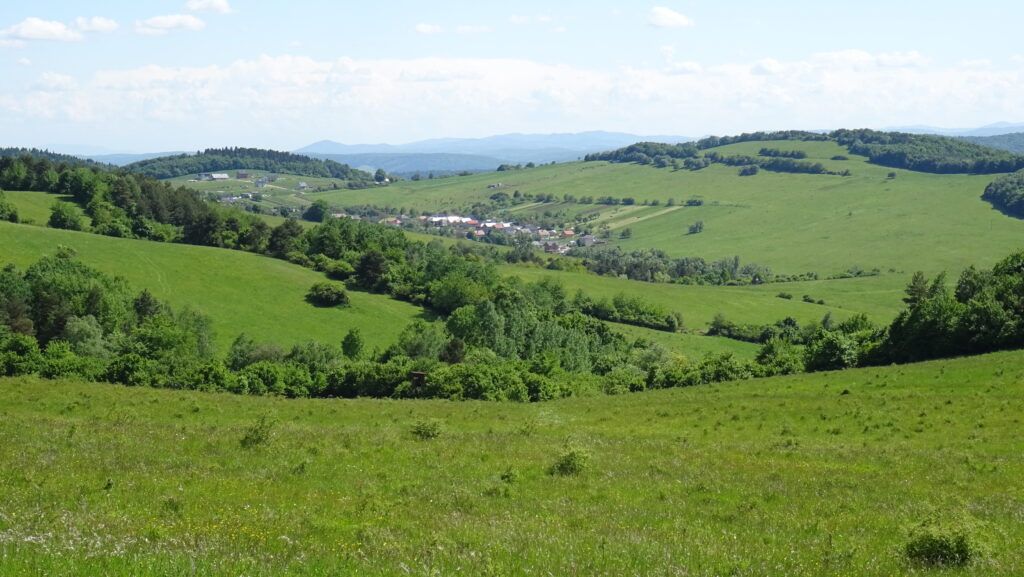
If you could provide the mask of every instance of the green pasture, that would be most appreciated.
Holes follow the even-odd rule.
[[[768,324],[793,316],[801,325],[820,320],[828,312],[836,320],[841,320],[861,311],[834,305],[824,295],[841,293],[833,289],[814,291],[814,285],[801,283],[783,283],[753,287],[704,286],[640,282],[579,272],[554,271],[533,267],[506,265],[500,268],[502,274],[513,275],[529,281],[550,278],[560,281],[571,296],[580,290],[596,299],[605,298],[610,299],[620,293],[637,296],[683,315],[685,330],[702,332],[719,312],[733,322],[744,324]],[[803,294],[826,301],[826,306],[801,301]],[[798,291],[791,300],[776,297],[780,291]],[[876,311],[889,311],[889,306],[875,306]],[[886,316],[875,320],[887,321],[892,319]],[[893,305],[892,317],[899,310]]]
[[[536,168],[421,181],[403,181],[390,186],[360,191],[339,190],[305,195],[308,199],[322,198],[334,205],[372,204],[410,211],[461,211],[499,191],[538,194],[633,198],[637,206],[608,206],[565,203],[531,203],[512,207],[504,214],[508,218],[548,215],[569,223],[579,214],[599,214],[591,226],[612,228],[611,243],[627,249],[658,248],[673,256],[700,256],[710,261],[739,255],[743,262],[765,265],[782,274],[814,272],[826,277],[856,267],[897,273],[957,271],[969,265],[988,266],[1003,255],[1020,248],[1024,224],[993,209],[979,197],[994,175],[933,175],[877,166],[831,142],[774,141],[741,143],[713,149],[724,154],[757,154],[761,147],[806,151],[809,161],[820,162],[832,170],[851,170],[851,176],[790,174],[765,171],[751,177],[739,177],[736,168],[717,164],[699,171],[599,162],[573,162]],[[667,207],[669,200],[678,205],[697,198],[705,203],[698,207]],[[699,220],[704,223],[703,233],[688,234],[689,226]],[[632,237],[622,240],[615,231],[628,227]],[[848,156],[848,160],[830,160],[835,155]],[[660,206],[641,206],[657,200]]]
[[[350,291],[351,306],[343,309],[318,308],[304,301],[305,294],[313,283],[324,279],[323,274],[280,260],[253,254],[216,248],[113,238],[84,233],[5,223],[0,223],[0,264],[13,263],[23,268],[44,256],[53,255],[61,244],[73,248],[81,261],[108,274],[124,277],[134,290],[149,289],[158,299],[168,302],[176,309],[193,306],[211,317],[219,349],[223,352],[238,335],[243,332],[260,342],[276,343],[285,346],[312,340],[339,343],[350,328],[359,328],[369,349],[391,345],[405,326],[421,314],[421,309],[384,296]]]
[[[75,202],[71,195],[61,195],[32,191],[3,191],[6,198],[16,206],[19,214],[19,221],[24,224],[33,224],[45,226],[49,219],[53,203],[58,200],[69,202]]]
[[[823,577],[917,575],[1010,577],[1024,573],[1024,446],[1019,435],[1024,411],[1024,353],[1013,352],[933,362],[533,404],[367,400],[287,400],[18,378],[0,379],[0,574],[9,575],[204,576],[350,575],[650,575]],[[915,528],[929,522],[962,533],[972,556],[964,568],[936,568],[907,559],[904,552]]]

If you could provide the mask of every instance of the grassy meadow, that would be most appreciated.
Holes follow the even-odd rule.
[[[0,379],[0,573],[7,575],[627,575],[762,576],[1021,575],[1024,571],[1024,503],[1021,416],[1024,411],[1024,353],[1016,353],[594,398],[574,398],[539,404],[365,400],[283,400],[19,378]],[[902,554],[914,527],[930,521],[964,529],[974,557],[965,568],[936,569],[909,561]]]
[[[73,248],[82,262],[110,275],[124,277],[134,290],[148,289],[154,296],[178,309],[190,305],[211,317],[219,351],[224,352],[235,338],[243,332],[260,342],[275,343],[286,347],[311,340],[338,343],[351,328],[359,328],[369,349],[389,346],[407,324],[423,313],[418,307],[380,295],[350,291],[351,306],[343,309],[316,307],[306,302],[305,295],[312,284],[325,278],[323,274],[280,260],[243,252],[206,247],[112,238],[91,234],[0,222],[0,264],[13,263],[23,269],[43,256],[54,254],[60,245]]]
[[[861,311],[847,309],[832,305],[826,299],[826,305],[802,302],[803,293],[817,300],[830,291],[814,291],[815,283],[782,283],[767,285],[767,291],[760,287],[728,287],[708,285],[686,285],[633,281],[581,272],[555,271],[539,268],[504,264],[500,269],[503,274],[514,275],[529,281],[551,278],[560,281],[571,296],[579,289],[594,297],[610,299],[620,293],[640,296],[650,302],[683,314],[686,330],[703,330],[719,312],[734,322],[757,324],[771,323],[791,316],[802,324],[820,320],[828,312],[837,320],[841,320]],[[896,302],[889,306],[878,307],[880,311],[893,311],[893,317],[903,304],[896,296]],[[782,291],[793,293],[794,298],[789,300],[776,297]],[[878,320],[892,320],[880,315]]]
[[[17,207],[20,222],[27,224],[35,224],[45,226],[50,217],[52,205],[55,201],[60,200],[67,202],[74,202],[73,196],[67,195],[50,194],[32,191],[4,191],[4,196]]]
[[[814,271],[825,277],[855,267],[909,275],[919,269],[931,274],[946,270],[955,274],[968,265],[988,266],[1006,254],[1021,247],[1024,224],[993,209],[979,197],[994,175],[934,175],[877,166],[831,142],[772,141],[740,143],[712,149],[723,154],[755,154],[762,147],[805,151],[810,161],[823,163],[829,170],[851,170],[851,177],[763,172],[751,177],[738,177],[736,168],[717,164],[699,171],[599,162],[574,162],[514,171],[419,181],[403,181],[387,187],[363,191],[341,190],[307,194],[308,199],[323,198],[335,206],[369,204],[420,211],[458,211],[495,193],[487,186],[501,183],[500,191],[539,194],[632,198],[638,203],[658,201],[660,206],[609,206],[539,202],[510,208],[506,216],[511,219],[524,215],[557,214],[568,223],[578,214],[598,214],[594,225],[606,224],[613,232],[611,242],[626,249],[658,248],[673,256],[699,256],[712,260],[739,255],[744,263],[763,264],[784,275]],[[704,202],[701,207],[666,206],[670,198],[678,205],[693,197]],[[702,234],[687,234],[689,225],[701,219],[705,224]],[[633,235],[621,240],[616,232],[628,226]],[[830,160],[836,155],[848,156],[848,160]]]

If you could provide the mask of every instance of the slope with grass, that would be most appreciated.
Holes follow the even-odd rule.
[[[83,262],[111,275],[124,277],[134,290],[148,289],[159,299],[168,302],[176,309],[193,306],[211,317],[219,351],[224,352],[233,340],[243,332],[255,340],[287,346],[312,340],[337,344],[352,327],[360,329],[368,352],[377,346],[383,349],[394,343],[401,332],[411,321],[420,318],[435,318],[433,313],[383,295],[357,291],[350,291],[351,305],[341,309],[318,308],[306,302],[305,295],[313,283],[324,280],[323,274],[277,259],[225,249],[112,238],[97,235],[0,222],[0,266],[11,263],[23,268],[44,256],[54,254],[59,246],[72,247]],[[720,338],[703,338],[692,335],[674,335],[650,329],[613,325],[632,339],[641,338],[660,343],[678,353],[697,360],[709,352],[733,352],[746,359],[753,357],[757,347]],[[437,237],[424,237],[420,240],[431,240]]]
[[[169,303],[176,309],[191,305],[211,317],[221,353],[242,332],[257,340],[286,346],[311,340],[339,343],[349,329],[356,327],[361,330],[368,348],[389,346],[407,324],[422,314],[421,309],[380,295],[351,292],[351,307],[340,309],[317,308],[305,301],[305,294],[313,283],[324,279],[323,274],[283,261],[244,252],[205,247],[111,238],[97,235],[0,222],[0,264],[14,263],[23,269],[43,256],[54,254],[60,245],[73,248],[82,262],[108,274],[124,277],[135,290],[148,289],[159,299]]]
[[[5,574],[202,575],[452,574],[719,575],[877,576],[938,574],[1008,576],[1024,573],[1024,535],[1020,422],[1024,408],[1024,353],[1012,352],[972,358],[651,392],[617,397],[574,398],[540,404],[303,400],[241,397],[26,379],[0,379],[0,503],[0,560]],[[905,553],[916,526],[949,526],[945,536],[964,536],[967,568],[939,570]]]
[[[457,212],[487,200],[496,190],[487,186],[501,184],[500,191],[535,196],[632,198],[637,204],[658,202],[660,206],[609,206],[558,202],[525,204],[508,208],[508,219],[553,216],[570,225],[577,215],[595,215],[591,228],[607,225],[612,231],[610,242],[625,249],[658,248],[674,256],[699,256],[712,260],[739,255],[744,262],[766,265],[780,273],[793,274],[811,271],[826,277],[856,267],[891,272],[958,270],[972,264],[988,267],[1000,255],[1019,248],[1024,223],[1001,214],[979,198],[994,175],[928,174],[874,165],[833,142],[767,141],[733,144],[709,150],[724,155],[756,155],[761,148],[804,151],[809,162],[819,162],[832,171],[850,170],[851,176],[794,174],[763,171],[754,176],[739,177],[736,168],[719,164],[697,171],[600,162],[571,163],[514,171],[414,182],[401,182],[385,188],[363,191],[332,191],[308,195],[338,205],[372,204],[412,210]],[[703,206],[664,210],[669,202],[679,205],[690,199],[701,199]],[[702,234],[686,234],[690,224],[700,220],[705,224]],[[632,235],[622,240],[614,230],[629,226]]]
[[[3,191],[8,200],[14,204],[18,211],[20,222],[26,224],[39,224],[45,226],[50,216],[53,203],[58,200],[66,202],[74,202],[73,196],[67,195],[51,194],[37,191]]]
[[[639,296],[649,302],[683,314],[685,329],[702,331],[719,312],[737,323],[768,324],[790,316],[802,324],[818,321],[828,312],[839,321],[861,311],[857,308],[847,309],[836,306],[827,299],[825,306],[801,301],[803,292],[798,292],[793,299],[783,299],[776,296],[782,290],[807,290],[816,301],[827,292],[813,290],[820,285],[809,283],[788,283],[754,287],[693,286],[659,283],[647,283],[579,272],[554,271],[532,267],[509,265],[501,267],[502,274],[516,275],[525,280],[554,279],[562,283],[570,295],[580,290],[596,299],[611,299],[618,293]],[[898,299],[890,306],[875,307],[877,314],[873,317],[883,321],[896,314],[902,304]]]

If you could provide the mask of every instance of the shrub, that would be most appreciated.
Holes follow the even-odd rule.
[[[342,281],[351,277],[355,271],[354,267],[346,261],[342,260],[336,260],[327,265],[326,270],[327,276],[332,279]]]
[[[255,423],[248,427],[240,441],[241,447],[247,449],[255,448],[270,443],[274,426],[276,425],[276,421],[268,418],[266,415],[262,415]]]
[[[343,284],[339,283],[326,281],[319,281],[310,288],[306,296],[308,301],[317,306],[326,307],[345,306],[349,304],[349,298]]]
[[[943,524],[930,519],[923,522],[911,530],[909,539],[904,548],[904,556],[912,563],[931,567],[954,566],[964,566],[981,555],[981,546],[978,539],[976,523],[968,519],[962,519],[956,522]]]
[[[549,474],[555,476],[577,476],[583,472],[588,466],[591,457],[589,452],[579,447],[568,447],[548,469]]]
[[[429,440],[434,439],[440,436],[442,432],[442,427],[440,421],[433,419],[423,419],[415,423],[410,430],[414,437],[420,440]]]

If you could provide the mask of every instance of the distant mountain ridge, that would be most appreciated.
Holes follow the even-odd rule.
[[[133,163],[156,158],[186,154],[184,151],[172,151],[168,152],[146,153],[135,154],[131,153],[96,154],[97,155],[77,155],[97,162],[109,164],[116,166],[125,166]]]
[[[886,128],[885,131],[905,132],[915,134],[933,134],[945,136],[970,137],[988,137],[1020,132],[1024,132],[1024,123],[998,122],[984,126],[973,128],[945,128],[923,125],[916,125]]]
[[[355,166],[383,168],[390,173],[401,174],[435,172],[479,171],[494,170],[501,164],[510,164],[562,162],[578,160],[587,154],[620,148],[640,141],[687,142],[695,139],[684,136],[641,136],[627,133],[600,131],[590,131],[578,133],[535,134],[512,133],[480,138],[437,138],[402,144],[346,144],[324,139],[293,152],[323,158],[327,158]]]
[[[425,176],[431,173],[438,174],[447,174],[465,171],[474,172],[486,172],[494,170],[506,161],[493,157],[476,155],[439,153],[413,153],[409,154],[393,153],[322,154],[318,153],[306,153],[308,156],[343,163],[355,168],[371,172],[379,168],[391,174],[407,177],[417,174]]]

